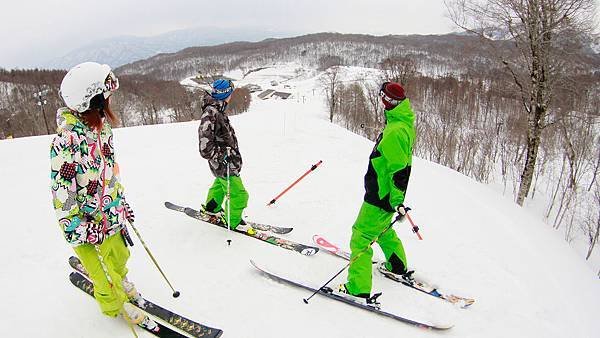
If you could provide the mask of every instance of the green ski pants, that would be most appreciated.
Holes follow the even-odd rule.
[[[73,248],[88,273],[94,285],[94,296],[104,314],[113,317],[117,316],[121,311],[123,305],[128,299],[122,285],[122,280],[126,275],[128,271],[126,263],[130,255],[129,249],[127,247],[121,234],[118,233],[107,238],[98,247],[98,252],[93,244],[83,244]],[[112,283],[109,280],[103,267],[103,262]],[[100,260],[102,256],[102,262]]]
[[[231,212],[230,219],[231,228],[235,229],[242,219],[242,212],[247,206],[249,195],[244,186],[240,177],[238,176],[230,176],[230,198],[231,202],[230,211]],[[218,211],[223,210],[223,204],[227,190],[227,178],[217,177],[208,192],[208,195],[206,201],[206,205],[214,205],[218,206],[213,211]],[[227,220],[227,209],[225,205],[225,216]]]
[[[364,201],[352,229],[352,234],[350,243],[351,253],[351,263],[348,272],[348,280],[346,287],[350,294],[357,295],[367,295],[371,293],[372,285],[372,261],[373,251],[369,244],[379,236],[377,242],[383,251],[389,266],[390,257],[394,255],[401,260],[405,267],[407,266],[406,258],[403,246],[394,229],[391,227],[381,235],[381,233],[389,226],[392,221],[394,214],[365,202]]]

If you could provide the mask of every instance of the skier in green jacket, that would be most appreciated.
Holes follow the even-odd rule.
[[[382,132],[378,137],[369,159],[369,164],[365,179],[365,194],[363,203],[352,229],[352,234],[350,243],[351,253],[351,262],[348,273],[348,281],[340,286],[339,291],[358,297],[369,299],[372,287],[372,259],[373,251],[370,245],[374,240],[378,243],[385,255],[386,261],[380,268],[386,269],[396,274],[402,275],[407,273],[407,262],[403,246],[394,229],[390,225],[395,212],[403,216],[407,213],[403,204],[411,170],[413,145],[415,140],[414,116],[409,99],[405,97],[404,89],[400,84],[392,82],[386,82],[381,86],[380,93],[385,110],[386,124]]]

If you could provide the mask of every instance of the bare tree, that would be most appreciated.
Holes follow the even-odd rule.
[[[332,67],[339,66],[343,65],[343,59],[340,57],[336,55],[332,55],[328,54],[329,55],[324,55],[319,58],[318,61],[318,70],[326,70]]]
[[[516,199],[518,204],[522,205],[529,192],[533,179],[542,131],[546,126],[554,88],[566,71],[564,67],[566,61],[572,59],[564,55],[568,52],[573,52],[574,48],[565,48],[565,44],[569,44],[592,31],[596,7],[593,0],[445,0],[451,18],[456,25],[489,41],[496,39],[509,40],[515,49],[505,51],[498,49],[495,54],[512,77],[527,117],[527,127],[526,156],[520,179],[520,184]]]
[[[333,122],[334,115],[337,107],[338,101],[337,95],[338,93],[338,88],[341,84],[340,77],[340,68],[337,66],[328,68],[322,76],[323,84],[323,89],[324,89],[329,110],[329,116],[330,122]]]
[[[385,78],[389,81],[393,81],[406,85],[410,79],[414,77],[417,73],[416,62],[412,59],[408,57],[398,56],[393,56],[385,59],[380,63],[380,68],[383,70]]]
[[[588,242],[588,250],[586,256],[586,260],[590,258],[594,248],[597,243],[600,236],[600,207],[597,207],[597,211],[596,214],[592,214],[592,212],[590,212],[584,222],[584,232],[587,236]],[[596,206],[600,206],[600,185],[596,182],[594,197]]]

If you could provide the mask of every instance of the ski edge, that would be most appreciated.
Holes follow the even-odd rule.
[[[317,293],[324,296],[347,304],[356,307],[405,323],[419,328],[437,331],[445,331],[454,327],[454,325],[439,325],[423,323],[396,315],[385,311],[376,309],[353,301],[337,295],[318,290]],[[280,276],[258,265],[254,260],[250,259],[250,264],[257,270],[271,279],[280,282],[282,282],[301,288],[315,292],[317,289],[307,285]]]
[[[218,338],[223,334],[223,330],[205,325],[189,319],[163,307],[145,298],[143,300],[153,307],[169,313],[173,314],[172,321],[177,322],[172,324],[171,321],[149,312],[147,309],[141,308],[139,309],[165,323],[174,327],[184,332],[188,335],[194,337],[201,337]],[[70,256],[68,261],[69,265],[76,271],[71,272],[80,275],[91,283],[86,271],[82,270],[83,266],[77,256]],[[194,330],[194,328],[201,330],[203,332],[189,332],[190,330]],[[184,327],[178,327],[176,323],[183,323]],[[204,332],[209,331],[211,332]]]
[[[417,285],[412,285],[400,280],[391,277],[383,273],[377,269],[379,274],[388,279],[433,297],[441,299],[459,307],[463,309],[469,308],[476,302],[475,299],[458,296],[441,292],[436,288],[425,282],[416,280],[415,283],[425,284],[425,286],[421,287]],[[320,247],[329,253],[338,257],[348,260],[350,260],[350,254],[331,243],[321,235],[315,234],[313,237],[313,242]],[[337,252],[330,251],[324,246],[315,241],[315,237],[319,236],[333,247],[338,248]],[[429,288],[433,289],[430,293],[425,288]],[[372,264],[377,264],[377,261],[373,261]]]
[[[72,271],[69,275],[69,279],[72,284],[80,290],[93,298],[93,285],[91,281],[78,271]],[[159,322],[155,323],[160,327],[159,332],[153,332],[146,328],[136,325],[135,326],[157,337],[172,338],[188,338],[190,337],[177,331]]]
[[[264,232],[258,231],[254,234],[250,234],[246,232],[235,230],[230,230],[232,231],[246,236],[251,237],[284,249],[297,252],[305,256],[313,256],[319,252],[319,248],[292,241],[287,239],[278,237]],[[198,211],[192,208],[179,206],[169,202],[165,202],[165,207],[168,203],[177,207],[178,209],[166,207],[172,210],[181,212],[194,219],[208,224],[226,229],[228,228],[222,225],[214,224],[201,219],[197,218]]]
[[[294,227],[286,227],[278,226],[267,224],[251,221],[245,221],[250,225],[257,230],[264,231],[268,231],[277,234],[287,234],[293,231]],[[165,201],[164,204],[165,207],[171,210],[183,212],[185,213],[185,210],[188,209],[198,212],[198,211],[192,208],[183,206],[173,203],[169,201]]]

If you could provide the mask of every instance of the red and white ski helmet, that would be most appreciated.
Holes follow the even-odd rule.
[[[92,98],[99,94],[103,94],[104,98],[108,98],[119,86],[118,80],[108,65],[94,62],[85,62],[75,66],[69,70],[63,79],[60,88],[60,94],[67,107],[78,112],[83,113],[89,109]]]

